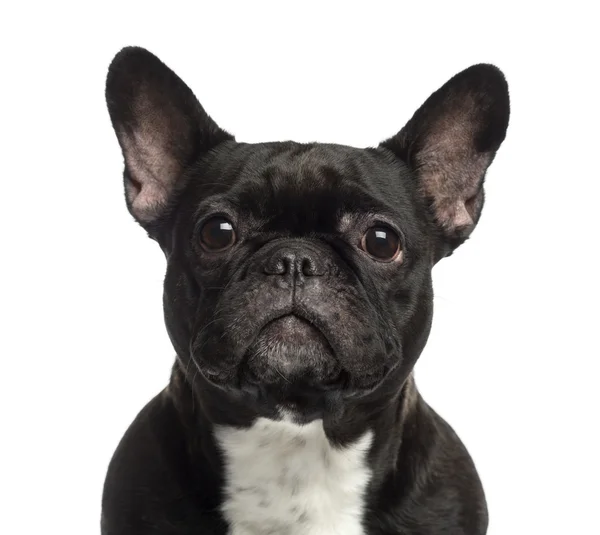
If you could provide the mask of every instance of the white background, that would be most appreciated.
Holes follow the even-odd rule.
[[[303,3],[189,3],[163,2],[158,9],[147,3],[19,3],[0,12],[1,255],[0,418],[0,532],[7,534],[98,534],[100,501],[106,466],[121,436],[138,411],[167,382],[174,355],[162,323],[161,297],[164,257],[127,213],[121,189],[122,158],[106,112],[103,92],[107,65],[122,45],[142,45],[158,55],[192,87],[207,111],[241,141],[295,140],[336,142],[358,146],[374,145],[399,130],[427,96],[457,72],[476,62],[493,62],[504,71],[510,85],[512,110],[508,136],[487,176],[487,201],[480,224],[469,243],[435,268],[436,314],[429,344],[417,366],[417,382],[425,398],[454,426],[475,459],[486,489],[491,516],[490,535],[600,534],[597,519],[600,444],[598,438],[598,240],[599,46],[592,2],[557,3],[462,3],[363,2],[361,6]]]

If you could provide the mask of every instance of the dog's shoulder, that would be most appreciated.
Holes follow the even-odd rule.
[[[368,519],[370,526],[380,529],[401,529],[401,533],[411,534],[432,533],[452,533],[468,535],[485,535],[488,524],[488,513],[483,488],[472,459],[462,442],[451,426],[432,408],[422,398],[415,389],[415,400],[412,408],[404,420],[402,440],[396,470],[387,480],[380,491],[377,504],[371,509],[380,512]]]
[[[213,472],[208,469],[209,463],[196,463],[190,455],[190,445],[201,437],[191,436],[184,418],[176,407],[171,384],[144,407],[130,426],[119,444],[110,462],[102,499],[102,535],[144,535],[148,534],[179,535],[198,533],[197,526],[203,526],[202,535],[219,535],[225,533],[225,526],[219,514],[213,512],[218,499],[214,489],[219,487]]]

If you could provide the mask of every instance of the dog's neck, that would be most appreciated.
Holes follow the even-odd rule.
[[[397,479],[396,472],[402,469],[401,448],[405,423],[411,424],[419,399],[411,373],[400,389],[382,405],[381,398],[371,406],[350,406],[344,411],[338,411],[333,418],[324,417],[302,425],[295,423],[292,415],[282,410],[277,419],[245,415],[246,422],[231,420],[234,407],[227,407],[226,402],[199,390],[200,386],[191,387],[180,366],[175,366],[168,393],[172,396],[192,435],[190,455],[215,468],[215,475],[222,487],[224,497],[220,509],[231,527],[230,535],[262,533],[266,525],[276,530],[286,528],[291,535],[307,533],[362,535],[366,511],[372,507],[372,502],[389,493]]]
[[[417,390],[412,373],[410,373],[400,388],[390,394],[385,404],[379,399],[377,403],[362,405],[356,403],[338,411],[333,417],[326,415],[322,423],[325,435],[332,445],[340,447],[356,442],[368,430],[373,434],[368,457],[369,464],[376,465],[377,469],[371,480],[371,488],[378,487],[388,474],[396,469],[400,460],[401,446],[407,422],[414,420],[417,409],[423,402]],[[202,428],[202,436],[209,428],[213,437],[215,427],[250,428],[257,419],[261,417],[245,405],[227,399],[227,395],[207,387],[205,391],[198,385],[191,386],[192,373],[187,380],[183,367],[177,361],[173,367],[168,392],[179,412],[186,428],[195,435]],[[210,455],[213,448],[208,446],[205,438],[203,450],[199,455]],[[210,460],[217,463],[212,466],[221,466],[219,449],[214,449],[215,458]],[[282,418],[280,413],[273,418]]]

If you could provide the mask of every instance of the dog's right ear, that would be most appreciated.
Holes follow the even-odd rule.
[[[148,230],[168,213],[174,195],[182,186],[181,179],[187,167],[198,159],[202,154],[224,141],[234,139],[231,135],[218,127],[204,110],[192,92],[182,80],[155,56],[143,48],[126,47],[117,54],[110,65],[106,85],[106,100],[111,120],[124,156],[125,164],[124,180],[127,205],[134,218]]]

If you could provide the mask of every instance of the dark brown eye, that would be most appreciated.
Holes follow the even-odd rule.
[[[223,217],[213,217],[205,222],[201,230],[201,242],[204,248],[211,251],[221,251],[231,246],[235,241],[235,233],[233,227],[230,221]]]
[[[397,233],[387,227],[381,226],[376,226],[367,230],[362,239],[361,246],[367,253],[377,260],[389,262],[395,260],[401,252],[400,245],[400,239]]]

